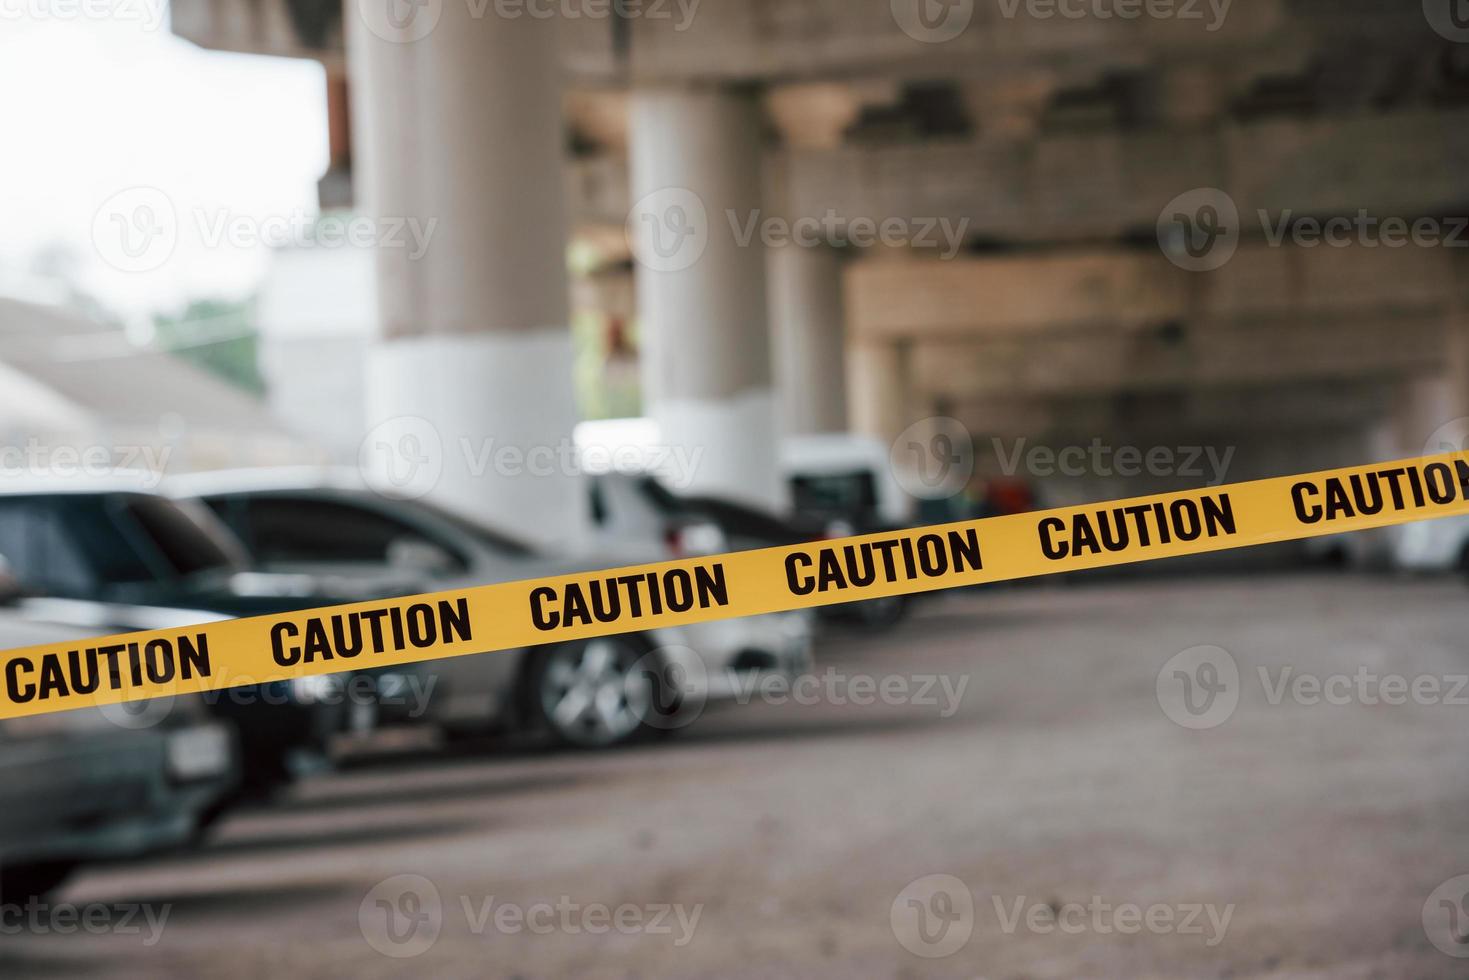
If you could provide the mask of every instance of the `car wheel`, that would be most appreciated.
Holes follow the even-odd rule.
[[[648,649],[633,636],[611,636],[546,648],[538,653],[530,674],[529,694],[532,712],[559,742],[585,748],[606,748],[628,742],[651,729],[647,722],[659,708],[659,685],[655,670],[649,670]]]
[[[23,904],[29,900],[43,898],[62,884],[78,866],[75,862],[63,861],[48,861],[23,864],[6,864],[0,867],[0,900],[12,905]]]

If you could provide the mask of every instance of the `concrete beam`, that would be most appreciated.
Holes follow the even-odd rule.
[[[976,396],[1072,396],[1080,394],[1297,383],[1301,381],[1398,377],[1432,371],[1442,364],[1447,337],[1443,317],[1386,317],[1348,322],[1338,320],[1237,324],[1205,321],[1186,329],[1181,341],[1157,335],[1122,336],[1116,335],[1065,336],[1039,342],[1034,339],[936,341],[911,345],[910,368],[914,387],[928,394],[961,399]]]
[[[1274,218],[1287,208],[1297,215],[1354,215],[1362,208],[1379,217],[1435,214],[1469,200],[1469,111],[1406,110],[1399,113],[1305,119],[1277,119],[1205,129],[1189,128],[1045,135],[1029,143],[1002,137],[953,143],[785,151],[775,154],[771,163],[787,196],[783,209],[794,215],[884,218],[968,220],[970,236],[1019,243],[1081,242],[1152,233],[1163,208],[1177,195],[1202,186],[1220,188],[1232,197],[1249,233],[1258,237],[1263,232],[1256,212],[1263,208]]]
[[[1356,316],[1373,309],[1387,316],[1406,311],[1419,316],[1442,315],[1460,302],[1462,269],[1451,248],[1277,247],[1254,243],[1240,248],[1229,262],[1214,272],[1194,273],[1175,268],[1158,250],[1112,248],[951,261],[904,259],[849,263],[845,274],[849,333],[864,339],[1038,338],[1067,334],[1104,333],[1126,337],[1169,323],[1294,321],[1311,317]]]
[[[1352,43],[1418,48],[1436,41],[1418,4],[1354,5],[1348,14],[1335,5],[1269,0],[1224,4],[1222,0],[1161,0],[1167,16],[1097,16],[1095,4],[1071,1],[1062,8],[1055,0],[1009,0],[1003,3],[955,4],[952,19],[930,31],[915,20],[921,0],[858,4],[847,0],[702,0],[698,4],[672,1],[620,22],[608,15],[563,17],[559,25],[562,68],[573,77],[597,85],[689,81],[787,81],[882,76],[901,79],[1001,77],[1021,67],[1097,73],[1175,63],[1237,64],[1243,54],[1312,61]],[[340,25],[317,42],[304,42],[293,27],[284,0],[172,0],[173,33],[206,47],[247,53],[341,61],[345,52]],[[532,0],[444,0],[466,5],[482,19],[501,16],[500,9],[528,20],[527,9],[556,10],[556,6]],[[432,16],[442,5],[430,3],[413,8],[415,18]],[[1143,7],[1119,1],[1100,5],[1103,13]],[[342,4],[342,18],[359,16],[360,4],[354,0]]]

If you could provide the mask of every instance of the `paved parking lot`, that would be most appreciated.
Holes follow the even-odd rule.
[[[1412,582],[1329,576],[1264,576],[1041,586],[942,596],[899,631],[882,637],[833,632],[822,640],[816,684],[784,701],[709,711],[679,736],[611,755],[562,754],[490,745],[380,755],[303,786],[283,805],[233,818],[204,852],[83,874],[60,897],[114,926],[60,934],[54,910],[23,934],[0,937],[0,976],[78,975],[564,977],[740,976],[1027,977],[1456,977],[1469,967],[1432,946],[1421,919],[1434,888],[1469,869],[1469,711],[1452,678],[1469,672],[1469,592],[1457,581]],[[1165,671],[1163,700],[1178,712],[1173,685],[1192,679],[1195,730],[1173,722],[1160,704],[1159,672],[1176,654],[1205,644],[1224,648],[1240,672],[1237,684],[1184,658]],[[1386,675],[1439,680],[1441,693],[1394,706]],[[1303,674],[1335,693],[1316,704]],[[123,929],[124,903],[144,903]]]

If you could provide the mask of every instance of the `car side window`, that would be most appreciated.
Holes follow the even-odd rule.
[[[257,561],[263,564],[282,563],[388,563],[392,549],[406,543],[444,551],[457,562],[460,556],[442,542],[431,540],[415,527],[384,513],[346,503],[311,498],[271,495],[251,498],[246,505],[249,543]]]
[[[16,578],[27,588],[46,594],[68,596],[90,595],[98,584],[85,558],[63,526],[60,515],[52,508],[40,503],[17,500],[0,502],[0,553],[5,555]]]

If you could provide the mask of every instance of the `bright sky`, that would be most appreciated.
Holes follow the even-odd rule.
[[[259,281],[269,256],[266,246],[208,242],[226,218],[250,223],[312,216],[316,210],[315,182],[327,164],[327,131],[323,72],[314,62],[237,55],[201,50],[171,34],[155,0],[0,0],[0,187],[0,270],[27,269],[38,251],[60,245],[75,256],[82,285],[110,307],[128,316],[175,309],[190,298],[247,295]],[[108,211],[118,199],[128,204],[127,220],[134,220],[135,200],[173,208],[173,244],[165,259],[144,255],[144,271],[124,271],[116,257],[117,227],[110,243],[104,237],[117,218]],[[156,214],[148,209],[137,218],[140,227]]]

